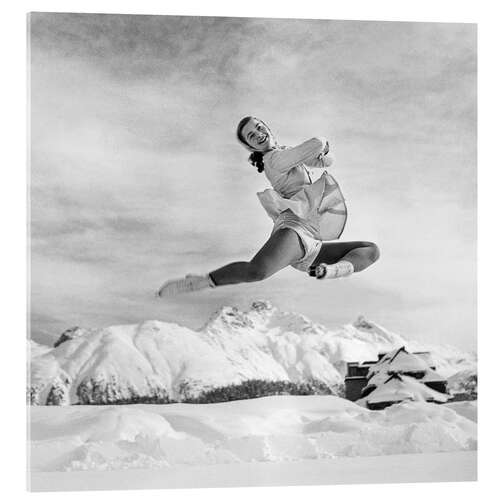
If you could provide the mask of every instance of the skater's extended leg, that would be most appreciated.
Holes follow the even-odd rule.
[[[257,281],[263,280],[292,263],[301,259],[304,254],[304,249],[296,232],[288,228],[284,228],[273,233],[269,239],[250,262],[234,262],[220,268],[206,275],[189,275],[184,278],[169,280],[162,285],[156,295],[162,297],[168,297],[188,292],[205,289],[209,287]]]
[[[295,262],[303,257],[304,253],[302,245],[296,232],[288,228],[284,228],[273,233],[269,239],[253,258],[251,261],[234,262],[213,271],[209,273],[216,286],[264,280],[280,270]]]

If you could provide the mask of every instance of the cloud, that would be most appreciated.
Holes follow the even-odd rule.
[[[31,234],[33,314],[52,317],[55,330],[62,324],[94,325],[145,319],[183,319],[192,326],[201,323],[207,313],[225,301],[235,300],[242,306],[249,297],[269,296],[286,309],[296,309],[324,321],[349,321],[351,315],[367,311],[400,327],[413,309],[413,333],[427,325],[432,302],[452,314],[455,301],[466,315],[460,341],[474,343],[470,330],[475,316],[475,297],[467,291],[474,287],[476,176],[476,27],[456,24],[207,18],[36,13],[31,15]],[[333,170],[347,196],[350,216],[344,239],[375,239],[383,251],[376,268],[349,284],[331,287],[331,297],[294,270],[286,270],[267,282],[228,288],[196,297],[196,307],[184,297],[167,306],[151,300],[153,290],[167,278],[191,272],[205,272],[233,260],[249,259],[267,239],[272,226],[254,194],[269,186],[263,175],[257,175],[234,138],[235,123],[246,114],[260,116],[270,124],[283,144],[295,144],[315,134],[330,137],[336,162]],[[458,329],[442,317],[434,329],[451,340]],[[50,328],[50,320],[43,318],[43,329]]]

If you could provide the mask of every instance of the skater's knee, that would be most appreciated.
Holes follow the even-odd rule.
[[[360,241],[357,248],[362,249],[362,254],[368,265],[372,264],[378,260],[380,256],[380,251],[378,247],[375,243],[368,241]]]
[[[368,246],[367,244],[368,253],[368,257],[371,262],[372,263],[376,262],[379,258],[380,256],[380,252],[379,248],[375,243],[369,242]]]

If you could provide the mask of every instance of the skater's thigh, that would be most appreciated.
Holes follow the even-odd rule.
[[[320,263],[333,264],[342,259],[346,254],[355,249],[360,248],[373,246],[373,243],[365,241],[335,241],[331,242],[323,242],[319,253],[313,263],[314,266]]]
[[[284,228],[274,232],[263,246],[251,260],[252,265],[257,267],[268,275],[272,274],[301,259],[304,254],[304,250],[300,241],[299,237],[296,232],[288,228]]]

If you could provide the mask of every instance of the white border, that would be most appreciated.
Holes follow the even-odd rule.
[[[479,150],[479,293],[480,421],[479,483],[364,486],[345,486],[208,490],[169,490],[63,493],[64,497],[93,498],[138,498],[145,495],[150,498],[206,498],[229,499],[237,495],[243,499],[258,497],[293,497],[313,494],[317,499],[350,495],[367,495],[375,499],[403,495],[408,499],[450,494],[455,498],[490,497],[489,489],[498,491],[497,474],[499,441],[499,415],[494,407],[498,398],[498,377],[500,322],[496,317],[499,250],[498,224],[498,147],[499,97],[500,87],[497,49],[500,45],[498,20],[494,8],[495,2],[422,0],[418,2],[376,1],[325,2],[315,0],[294,4],[256,0],[243,4],[232,1],[203,1],[162,2],[146,0],[134,1],[53,1],[34,0],[6,3],[2,9],[2,59],[2,153],[2,195],[0,199],[2,264],[1,281],[2,327],[1,386],[2,412],[2,489],[7,498],[28,495],[25,491],[25,410],[24,405],[25,353],[26,213],[25,145],[26,141],[26,16],[27,11],[93,12],[311,18],[451,22],[471,22],[479,24],[479,117],[480,121]],[[53,498],[54,493],[38,493],[40,498]]]

